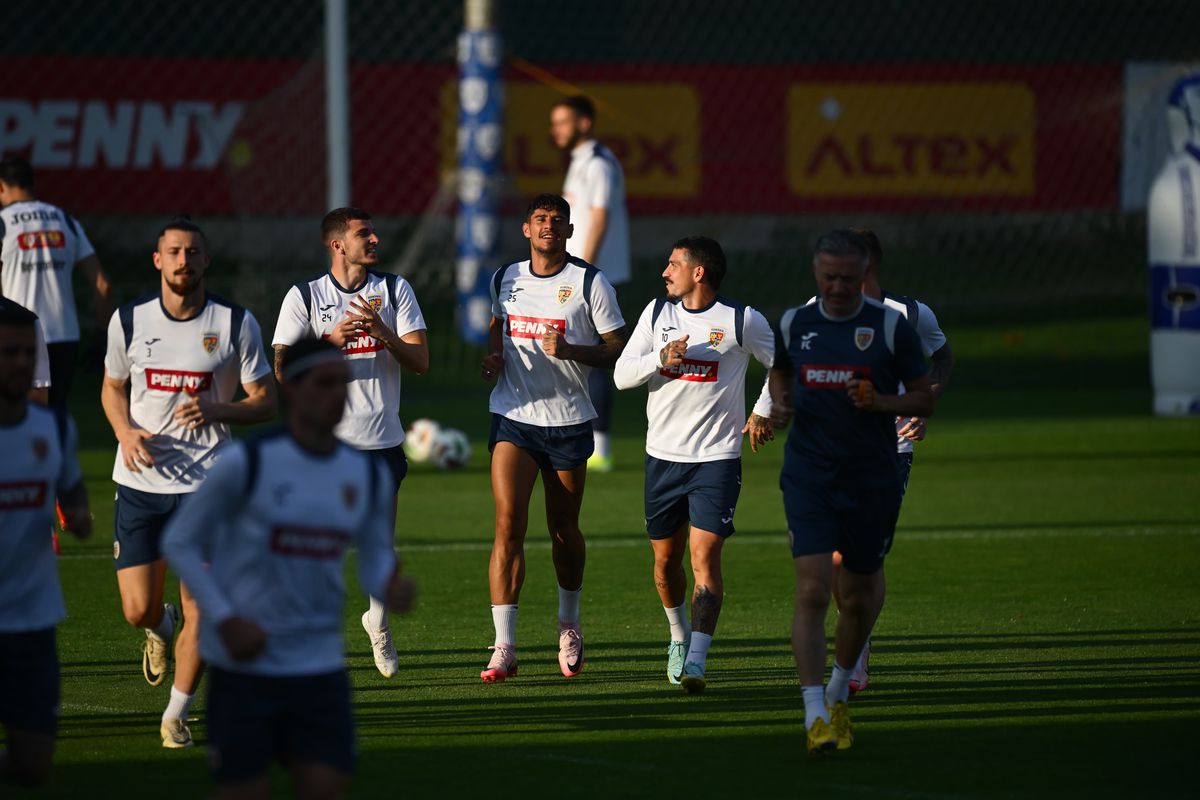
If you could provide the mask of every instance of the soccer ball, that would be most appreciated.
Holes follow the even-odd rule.
[[[431,457],[435,442],[441,432],[440,424],[425,417],[414,421],[407,432],[403,445],[405,454],[409,460],[415,463],[426,463]]]
[[[471,447],[468,437],[462,431],[454,429],[442,429],[434,439],[430,459],[439,469],[448,470],[455,470],[464,467],[469,460],[471,453]]]

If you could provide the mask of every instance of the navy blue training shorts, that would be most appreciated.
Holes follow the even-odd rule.
[[[395,447],[365,451],[379,458],[386,464],[393,479],[394,491],[398,491],[402,482],[408,472],[408,461],[403,449],[403,445],[396,445]]]
[[[217,783],[235,783],[250,780],[265,773],[274,759],[286,764],[293,761],[323,763],[350,774],[354,766],[356,747],[348,676],[344,670],[316,675],[292,676],[265,676],[234,672],[213,666],[210,671],[207,716],[210,768]]]
[[[793,557],[840,551],[843,567],[855,573],[868,575],[878,571],[891,547],[900,508],[900,488],[898,479],[851,486],[823,483],[783,470],[780,481]]]
[[[726,538],[734,533],[733,518],[741,487],[741,459],[737,458],[701,463],[682,463],[663,460],[646,455],[644,500],[647,531],[651,539],[668,539],[683,525],[689,522],[694,527]]]
[[[152,563],[162,558],[161,539],[164,528],[174,513],[191,499],[191,493],[163,494],[142,491],[118,484],[114,513],[115,526],[114,535],[114,556],[116,568],[120,569]]]
[[[493,414],[489,442],[489,452],[493,451],[498,442],[507,441],[526,451],[542,470],[551,469],[558,471],[572,470],[586,463],[594,450],[592,422],[560,426],[538,426],[515,421],[498,414]]]
[[[56,650],[55,628],[51,627],[27,632],[0,633],[0,721],[8,730],[55,736],[58,728],[60,693],[60,673]]]

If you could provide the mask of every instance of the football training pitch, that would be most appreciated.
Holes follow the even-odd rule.
[[[666,621],[654,588],[641,511],[644,391],[625,393],[618,404],[617,472],[589,477],[582,521],[589,547],[582,616],[588,659],[583,675],[568,681],[557,672],[554,574],[536,491],[519,625],[520,677],[493,686],[478,680],[493,638],[485,576],[492,531],[492,504],[486,466],[486,391],[481,384],[405,378],[405,418],[430,417],[470,432],[476,451],[468,469],[451,474],[416,465],[401,488],[397,544],[421,591],[414,613],[393,621],[401,671],[390,681],[377,675],[358,619],[365,605],[351,575],[346,628],[361,753],[351,795],[362,797],[839,797],[910,798],[1174,795],[1190,784],[1200,706],[1200,421],[1150,418],[1145,322],[1135,319],[1008,328],[947,328],[961,365],[918,454],[888,569],[888,600],[874,635],[870,688],[850,702],[856,737],[853,749],[816,761],[805,754],[802,704],[789,646],[793,577],[777,482],[783,439],[746,458],[736,534],[725,548],[725,605],[708,663],[708,690],[690,697],[665,681]],[[140,675],[139,633],[122,621],[111,560],[113,447],[97,402],[81,393],[74,409],[84,431],[83,461],[97,523],[93,541],[66,541],[60,568],[71,618],[59,628],[63,713],[55,768],[44,796],[205,797],[213,792],[204,761],[204,699],[193,708],[194,750],[163,751],[156,732],[169,687],[148,687]]]

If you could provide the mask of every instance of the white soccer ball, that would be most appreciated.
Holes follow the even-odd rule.
[[[464,432],[454,429],[442,429],[434,439],[430,459],[439,469],[454,470],[464,467],[470,459],[471,447],[468,437]]]
[[[414,421],[407,432],[403,446],[407,458],[414,463],[424,463],[430,460],[436,440],[442,431],[438,423],[430,419],[422,418]]]

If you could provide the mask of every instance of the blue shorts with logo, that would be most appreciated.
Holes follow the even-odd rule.
[[[867,575],[875,573],[881,566],[891,547],[899,513],[901,496],[898,472],[893,480],[885,476],[858,484],[813,480],[811,476],[785,470],[781,472],[780,481],[793,557],[826,553],[841,552],[843,566],[851,572]]]
[[[570,470],[585,464],[594,451],[593,431],[591,422],[560,426],[538,426],[512,420],[493,412],[489,443],[489,452],[493,451],[498,442],[507,441],[526,451],[542,470],[551,469],[558,471]]]
[[[408,471],[408,463],[402,444],[389,448],[365,451],[382,460],[388,467],[394,483],[394,492],[398,490]]]
[[[191,493],[163,494],[142,491],[118,484],[114,512],[115,527],[114,534],[114,555],[116,570],[151,563],[162,558],[161,541],[162,532],[172,516],[190,500]]]
[[[645,512],[647,531],[651,539],[668,539],[683,525],[690,522],[693,527],[727,537],[734,533],[733,518],[741,487],[741,459],[737,458],[701,463],[682,463],[663,460],[647,455],[645,466]]]
[[[60,673],[56,650],[55,628],[51,627],[27,632],[0,633],[0,722],[7,730],[55,736],[58,728],[60,693]]]
[[[210,671],[207,716],[210,768],[218,784],[242,782],[262,775],[275,760],[285,764],[292,761],[327,764],[347,773],[351,772],[355,763],[356,747],[348,676],[344,670],[316,675],[292,676],[264,676],[234,672],[213,666]]]

